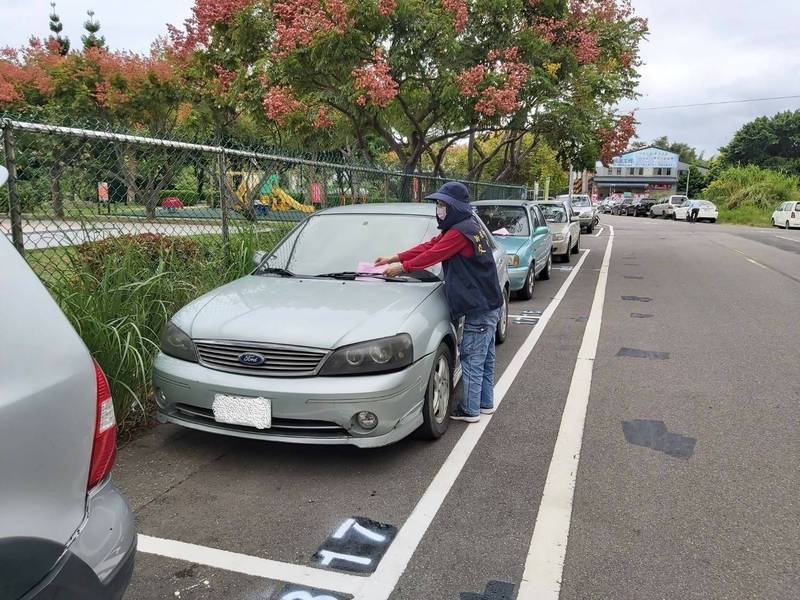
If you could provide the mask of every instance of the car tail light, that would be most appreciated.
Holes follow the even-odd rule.
[[[88,484],[88,489],[92,488],[105,478],[111,471],[116,455],[116,442],[117,428],[111,392],[107,379],[98,363],[94,361],[96,381],[96,412],[94,438],[92,451]]]

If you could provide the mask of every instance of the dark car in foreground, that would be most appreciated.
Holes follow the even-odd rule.
[[[639,200],[629,208],[629,213],[636,217],[651,216],[651,209],[658,201],[652,198],[643,198]]]

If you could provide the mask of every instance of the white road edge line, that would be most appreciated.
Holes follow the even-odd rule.
[[[775,237],[781,239],[791,241],[796,243],[800,243],[800,239],[796,239],[783,236],[775,235]]]
[[[749,258],[746,258],[747,261],[764,269],[767,269],[767,267],[760,263],[748,257]]]
[[[263,558],[172,540],[138,534],[138,550],[142,552],[195,563],[226,570],[310,587],[345,593],[353,593],[361,584],[363,577],[266,559]]]
[[[353,600],[388,600],[434,518],[491,420],[491,415],[483,415],[480,422],[467,427],[405,522],[375,571],[356,593]],[[586,249],[574,268],[543,313],[538,323],[517,351],[494,388],[494,403],[498,406],[521,370],[549,321],[574,280],[591,250]]]
[[[599,237],[601,234],[604,228],[605,227],[600,227],[597,232],[597,233],[592,236],[594,237]]]
[[[600,335],[611,253],[614,239],[614,229],[610,226],[610,233],[603,259],[590,314],[576,362],[541,500],[517,600],[558,600],[560,592],[569,534],[576,479],[592,379],[593,367]]]

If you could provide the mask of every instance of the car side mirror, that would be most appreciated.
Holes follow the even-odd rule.
[[[267,254],[265,251],[258,250],[254,252],[253,259],[253,266],[257,268],[261,265]]]

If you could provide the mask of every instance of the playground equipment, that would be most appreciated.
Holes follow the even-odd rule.
[[[294,210],[305,213],[311,213],[315,210],[313,206],[304,204],[294,199],[279,186],[279,178],[277,174],[273,174],[262,182],[263,173],[255,172],[229,172],[229,176],[241,175],[241,181],[235,192],[239,199],[234,208],[241,211],[246,208],[247,199],[260,184],[259,195],[253,200],[255,207],[264,207],[274,211],[285,211]]]

